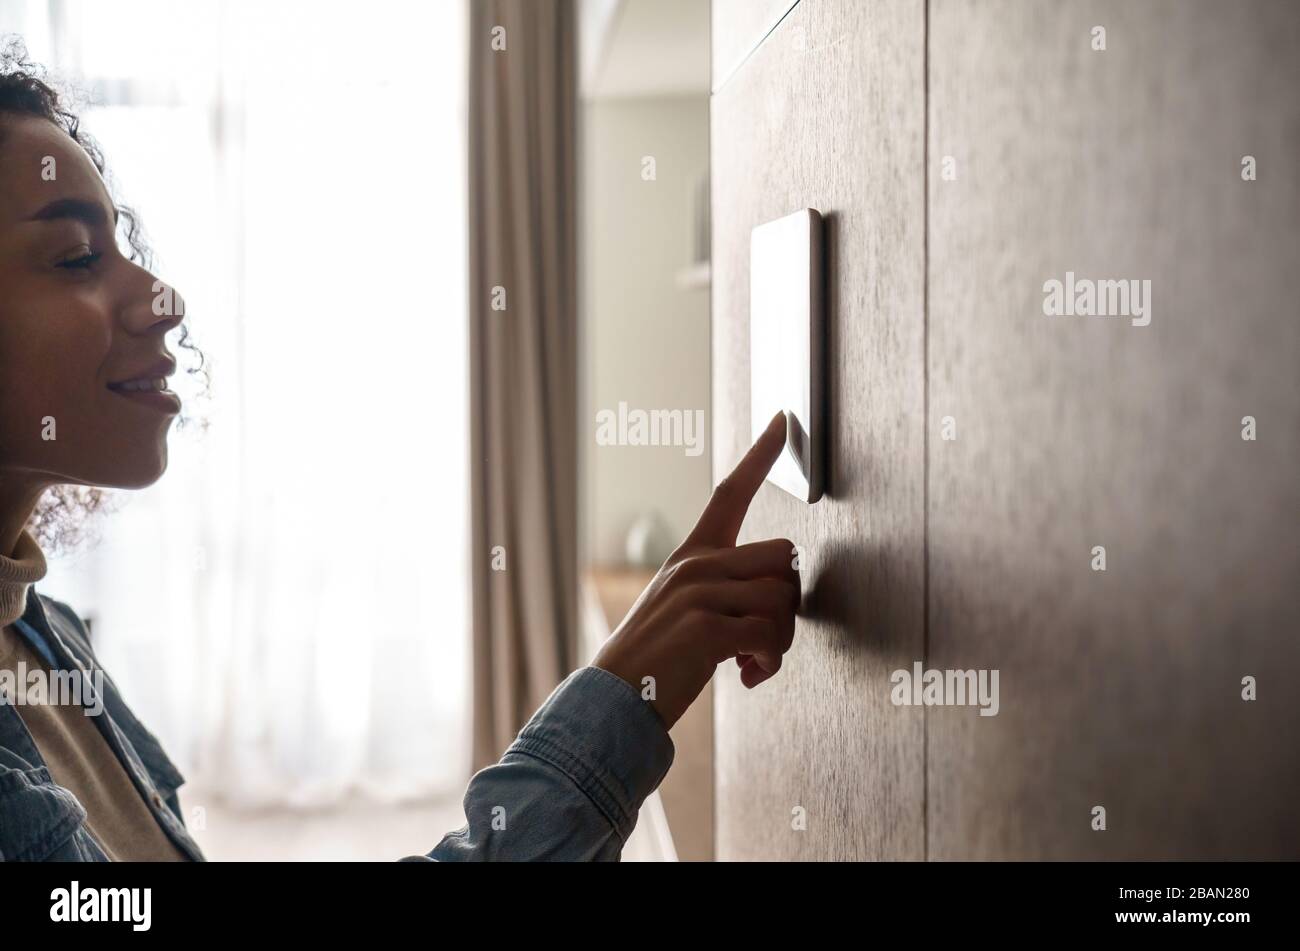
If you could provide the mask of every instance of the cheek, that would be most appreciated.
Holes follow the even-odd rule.
[[[73,447],[48,438],[51,419],[58,437],[75,432],[95,432],[91,424],[100,411],[101,368],[111,343],[110,323],[94,308],[69,302],[62,306],[5,307],[0,316],[0,412],[1,445],[11,447],[5,451],[5,462],[35,465],[52,455],[57,457]],[[16,460],[8,458],[16,448],[27,458]]]

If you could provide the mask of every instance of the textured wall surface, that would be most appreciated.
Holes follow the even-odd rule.
[[[887,672],[920,656],[922,634],[923,418],[923,178],[923,8],[915,2],[799,4],[713,98],[714,292],[714,469],[728,472],[749,444],[749,235],[754,226],[808,206],[828,217],[830,460],[827,496],[811,508],[768,483],[760,489],[740,540],[784,536],[803,546],[807,610],[780,675],[751,692],[740,685],[734,665],[721,670],[715,681],[718,858],[920,858],[922,854],[922,712],[889,705]],[[806,810],[806,830],[792,829],[795,807]]]
[[[1296,159],[1300,143],[1300,5],[1282,2],[934,3],[930,15],[929,433],[930,667],[1000,667],[1001,712],[994,718],[947,706],[928,710],[929,852],[932,858],[1240,858],[1300,855],[1300,814],[1296,809],[1300,663],[1296,588],[1300,575],[1295,520],[1300,501],[1300,328],[1294,280],[1300,269]],[[1043,283],[1071,272],[1086,278],[1151,280],[1150,325],[1122,318],[1043,316]],[[1257,417],[1258,440],[1242,441],[1242,416]],[[1259,680],[1258,701],[1240,699],[1246,674]],[[1258,180],[1242,181],[1242,156],[1256,156]],[[944,415],[955,417],[956,440],[936,438]],[[1092,831],[1091,809],[1106,808],[1107,830]],[[1092,570],[1093,546],[1105,546],[1106,572]],[[956,180],[939,175],[943,155],[956,159]],[[1106,28],[1106,51],[1091,49],[1095,25]]]
[[[725,473],[748,442],[748,234],[754,225],[808,205],[830,217],[830,483],[828,497],[811,508],[765,485],[751,511],[744,538],[785,535],[808,547],[804,575],[817,585],[781,675],[750,693],[726,670],[716,680],[718,858],[1300,858],[1296,800],[1300,719],[1296,517],[1300,501],[1300,323],[1292,281],[1300,272],[1300,3],[1094,2],[923,0],[882,4],[802,0],[713,95],[715,477]],[[982,718],[974,706],[893,707],[888,674],[919,659],[929,668],[999,670],[999,715]],[[1135,327],[1130,317],[1045,317],[1043,283],[1070,273],[1093,280],[1150,280],[1150,324]],[[793,805],[808,809],[808,831],[789,828]],[[1241,699],[1244,676],[1258,678],[1258,700]],[[1242,181],[1242,156],[1255,157],[1258,180]],[[1242,440],[1242,417],[1256,418],[1257,439]],[[715,8],[714,43],[725,28],[725,3]],[[1106,50],[1093,50],[1093,27],[1105,26]],[[1106,808],[1106,831],[1093,831],[1094,807]],[[1105,546],[1106,571],[1094,571],[1096,546]]]

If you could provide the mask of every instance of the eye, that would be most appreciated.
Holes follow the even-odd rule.
[[[101,253],[88,252],[77,257],[71,258],[58,263],[56,267],[72,270],[87,270],[103,257]]]

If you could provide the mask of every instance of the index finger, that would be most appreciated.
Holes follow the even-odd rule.
[[[715,488],[688,539],[689,543],[720,547],[734,546],[749,505],[768,472],[785,449],[787,428],[785,414],[778,413],[730,474]]]

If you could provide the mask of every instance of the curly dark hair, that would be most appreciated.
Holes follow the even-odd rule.
[[[70,91],[60,93],[48,79],[45,68],[29,61],[26,46],[20,36],[0,36],[0,120],[6,115],[33,116],[46,119],[62,130],[83,149],[107,184],[110,180],[100,146],[81,128],[80,118],[64,105]],[[40,499],[26,527],[46,550],[67,549],[81,543],[89,517],[107,507],[108,495],[101,488],[64,484],[51,487]],[[122,237],[130,251],[130,260],[147,269],[152,269],[152,255],[138,215],[129,208],[115,201]],[[187,325],[181,323],[178,345],[197,356],[198,365],[185,371],[202,377],[204,395],[209,390],[210,382],[205,355],[192,341]],[[178,429],[196,421],[182,413],[177,422]],[[3,137],[3,125],[0,121],[0,141]],[[197,420],[201,427],[207,424],[204,420]]]

